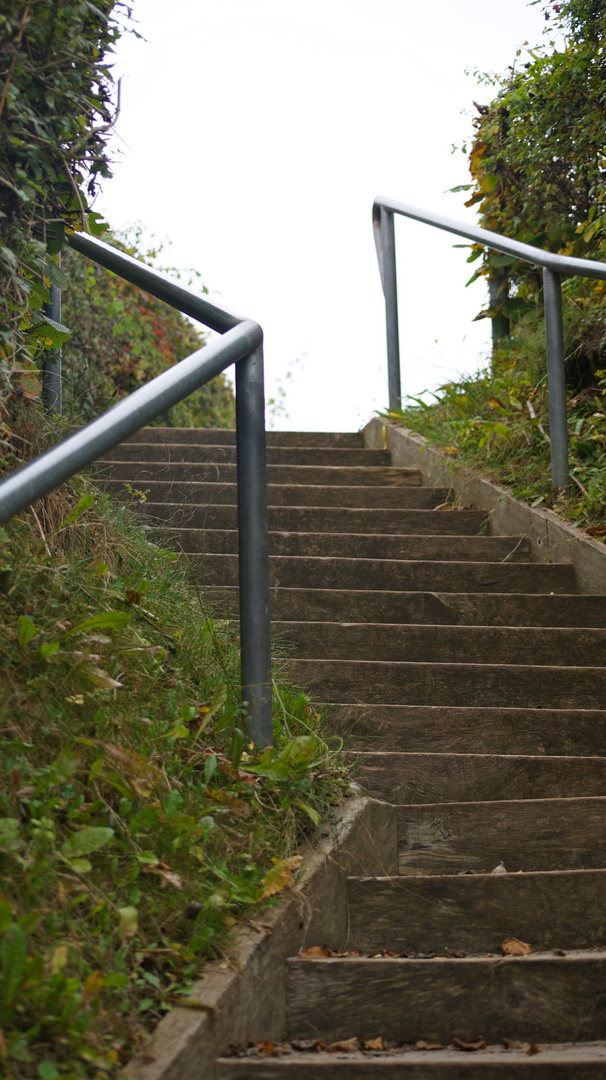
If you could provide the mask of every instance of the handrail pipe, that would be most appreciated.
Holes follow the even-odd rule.
[[[483,246],[542,268],[543,273],[551,459],[551,477],[553,505],[567,497],[569,486],[568,443],[561,284],[561,275],[576,276],[606,280],[606,263],[559,255],[476,226],[471,226],[451,218],[379,195],[373,205],[373,226],[386,309],[389,404],[390,411],[401,408],[400,361],[394,228],[394,213],[463,237]]]
[[[219,307],[194,292],[96,238],[73,233],[67,241],[77,251],[223,335],[166,370],[85,426],[13,473],[0,483],[0,524],[4,522],[102,456],[234,363],[236,367],[236,438],[239,543],[239,581],[242,697],[250,719],[250,732],[256,746],[269,746],[273,740],[271,681],[266,444],[264,412],[263,336],[260,325]]]

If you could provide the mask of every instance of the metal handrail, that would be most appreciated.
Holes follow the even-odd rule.
[[[561,275],[606,279],[606,264],[557,254],[505,237],[500,234],[407,204],[380,196],[373,203],[373,227],[386,308],[389,398],[389,409],[398,409],[401,404],[400,362],[394,218],[396,214],[448,231],[499,252],[540,267],[543,271],[551,459],[551,473],[554,504],[567,494],[569,486],[568,443],[561,287]]]
[[[92,422],[14,472],[0,483],[0,523],[3,523],[110,450],[234,363],[236,367],[236,421],[242,695],[250,716],[251,734],[257,746],[271,745],[273,738],[271,685],[267,487],[264,405],[263,333],[259,324],[218,307],[194,292],[96,238],[72,233],[67,240],[71,247],[173,307],[223,335],[148,382]]]

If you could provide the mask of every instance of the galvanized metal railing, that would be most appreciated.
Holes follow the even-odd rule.
[[[551,473],[554,504],[567,494],[569,486],[568,445],[561,287],[561,275],[606,279],[606,263],[558,255],[481,228],[468,225],[453,219],[384,197],[378,197],[373,204],[373,225],[386,309],[389,399],[389,409],[399,409],[401,402],[400,360],[395,245],[394,213],[458,235],[491,249],[542,268],[543,272],[551,458]]]
[[[271,745],[273,736],[271,690],[268,534],[263,352],[263,331],[258,324],[219,307],[190,290],[96,238],[81,234],[71,234],[68,243],[77,251],[222,335],[150,381],[104,414],[24,466],[0,483],[0,523],[3,523],[110,450],[234,363],[236,367],[236,419],[242,696],[250,714],[251,734],[257,746]]]

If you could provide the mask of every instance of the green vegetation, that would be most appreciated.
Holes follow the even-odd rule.
[[[4,0],[0,22],[0,396],[14,392],[34,396],[40,391],[36,373],[44,349],[61,344],[68,337],[65,328],[48,320],[43,311],[51,283],[64,288],[65,280],[56,257],[64,245],[66,227],[99,230],[98,216],[88,210],[101,178],[111,176],[106,146],[114,118],[113,85],[110,67],[111,53],[128,16],[127,8],[114,0],[61,0]]]
[[[278,658],[274,698],[274,749],[255,753],[246,736],[246,717],[239,698],[238,630],[226,617],[213,612],[182,561],[149,542],[149,533],[82,476],[0,530],[0,1059],[2,1076],[35,1080],[114,1077],[162,1013],[184,998],[203,962],[224,946],[237,921],[289,885],[298,866],[297,845],[330,818],[330,805],[352,789],[339,758],[340,740],[327,742],[324,723],[305,695],[289,685],[287,660]],[[19,427],[32,450],[40,441],[30,409]]]
[[[73,330],[63,349],[64,407],[75,421],[86,422],[175,363],[204,346],[205,336],[182,314],[134,286],[66,248],[62,268],[67,282],[63,297],[62,317]],[[231,384],[221,375],[160,417],[157,423],[169,426],[206,427],[235,427],[235,403]],[[141,235],[138,231],[131,240],[112,235],[106,237],[109,242],[135,258],[156,266],[161,249],[141,250]],[[172,276],[181,276],[172,268]]]
[[[564,0],[544,6],[549,46],[527,50],[528,61],[517,60],[502,77],[475,73],[480,83],[498,88],[489,105],[479,105],[469,160],[473,182],[463,187],[471,193],[466,205],[478,206],[479,225],[552,251],[606,261],[606,0]],[[477,265],[471,281],[487,278],[494,285],[491,303],[478,317],[497,317],[498,339],[488,369],[440,388],[432,405],[423,397],[409,400],[393,418],[421,433],[451,457],[511,487],[515,495],[535,505],[550,505],[549,424],[546,379],[542,284],[540,270],[474,244],[468,261]],[[606,284],[575,277],[562,282],[571,475],[573,480],[568,504],[556,510],[597,536],[606,536]]]

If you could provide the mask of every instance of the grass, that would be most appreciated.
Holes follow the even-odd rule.
[[[290,883],[298,867],[297,846],[331,816],[330,806],[354,789],[339,756],[340,743],[327,737],[325,722],[304,693],[289,684],[287,660],[278,658],[274,700],[274,748],[256,754],[246,735],[246,719],[239,697],[239,648],[237,627],[211,609],[176,556],[149,543],[146,531],[81,476],[0,530],[0,1072],[8,1078],[104,1080],[117,1074],[162,1014],[184,998],[205,961],[223,950],[236,926]],[[36,443],[36,424],[20,428]]]
[[[595,365],[583,389],[570,391],[567,403],[571,483],[569,500],[552,508],[551,492],[548,402],[545,369],[545,342],[542,321],[534,315],[518,327],[516,335],[499,347],[489,368],[443,385],[428,404],[426,395],[406,400],[401,410],[382,414],[389,419],[426,437],[430,443],[452,459],[509,487],[516,498],[535,506],[550,507],[597,538],[606,537],[606,372]]]

